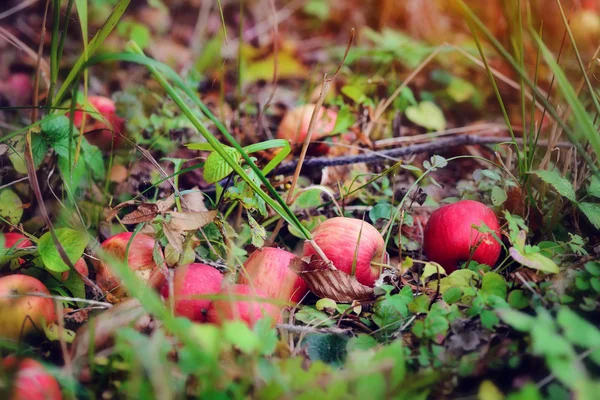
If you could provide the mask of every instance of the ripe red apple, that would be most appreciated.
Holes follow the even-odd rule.
[[[205,322],[206,318],[205,314],[211,303],[210,299],[193,298],[193,296],[200,295],[214,294],[220,291],[223,278],[222,274],[216,269],[208,265],[197,263],[193,263],[177,268],[174,273],[173,285],[175,314],[179,316],[187,317],[191,320],[199,322]],[[165,298],[169,298],[169,285],[166,281],[161,287],[161,293]]]
[[[277,134],[277,138],[282,139],[287,139],[292,145],[297,144],[301,145],[304,141],[307,135],[311,118],[316,106],[313,104],[307,104],[294,108],[286,113],[279,126]],[[312,140],[319,140],[328,136],[333,132],[337,118],[337,114],[335,111],[326,109],[322,107],[315,117],[316,119],[313,130],[312,136]],[[319,151],[326,153],[329,147],[325,145],[323,146],[318,146]]]
[[[159,278],[163,275],[158,272],[158,268],[153,258],[153,254],[155,243],[154,239],[144,234],[137,234],[134,238],[130,246],[127,260],[129,268],[138,273],[138,276],[144,280],[152,287],[157,287],[164,282]],[[97,283],[100,288],[105,291],[110,292],[113,300],[119,300],[128,295],[126,290],[107,264],[99,260],[94,260],[94,265],[97,273],[96,278]],[[104,251],[117,258],[124,260],[128,243],[133,234],[130,232],[124,232],[113,236],[104,241],[101,246]]]
[[[288,266],[295,255],[282,249],[268,247],[264,247],[253,252],[244,265],[243,269],[240,273],[238,283],[248,285],[259,289],[263,291],[271,298],[279,299],[283,301],[296,303],[300,301],[309,290],[304,280],[291,270]]]
[[[50,295],[50,293],[44,284],[36,278],[27,275],[17,274],[0,277],[0,337],[14,340],[18,339],[21,335],[25,336],[31,333],[44,330],[42,324],[50,324],[56,322],[56,315],[53,300],[49,298],[30,296],[26,296],[26,294],[41,294]],[[8,296],[20,295],[18,297],[8,297]]]
[[[337,269],[347,274],[351,274],[357,246],[358,250],[355,267],[355,278],[364,285],[372,287],[380,274],[382,257],[385,251],[385,242],[382,236],[372,225],[359,219],[343,217],[335,217],[327,220],[318,225],[312,233],[313,239]],[[310,256],[317,253],[307,241],[304,245],[304,256]]]
[[[33,81],[31,75],[21,72],[12,73],[4,82],[0,82],[0,90],[8,100],[11,106],[15,107],[28,105],[31,101],[33,93]]]
[[[115,103],[109,98],[101,96],[89,96],[88,101],[98,112],[100,115],[93,113],[87,113],[85,136],[89,143],[93,144],[104,150],[110,150],[113,145],[113,136],[114,138],[114,148],[116,148],[121,144],[122,140],[120,133],[125,133],[125,120],[117,115]],[[83,121],[83,111],[76,111],[74,117],[74,125],[79,128]]]
[[[260,289],[241,284],[237,284],[222,289],[219,294],[223,296],[232,296],[232,298],[225,298],[213,301],[210,306],[206,318],[207,322],[213,323],[219,325],[228,320],[241,320],[251,327],[260,319],[269,316],[275,325],[280,319],[280,308],[271,303],[266,302],[262,299],[268,299],[267,294]]]
[[[476,230],[473,225],[480,226],[484,223],[489,228],[495,232],[499,239],[501,234],[498,220],[493,210],[480,202],[469,200],[465,200],[443,206],[434,212],[429,219],[424,231],[424,251],[429,260],[439,263],[448,273],[457,270],[457,263],[473,260],[479,263],[494,266],[500,254],[501,246],[490,233],[483,233]]]
[[[74,265],[75,269],[79,272],[79,274],[87,277],[89,274],[89,270],[87,265],[84,259],[80,258]],[[64,282],[68,279],[70,271],[66,271],[62,273],[61,277]]]
[[[42,364],[35,360],[30,358],[25,358],[20,360],[11,355],[3,360],[3,368],[9,372],[14,373],[11,383],[5,382],[6,386],[11,388],[10,400],[61,400],[62,398],[60,387],[55,378],[47,372]]]
[[[4,248],[9,249],[19,242],[18,246],[15,248],[19,248],[19,249],[33,246],[32,242],[25,236],[19,233],[12,232],[3,234],[4,238]]]

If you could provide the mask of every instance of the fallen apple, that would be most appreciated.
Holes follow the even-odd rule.
[[[76,271],[82,276],[88,277],[89,273],[89,270],[87,265],[84,259],[80,258],[74,265]],[[68,279],[70,271],[66,271],[62,273],[61,278],[64,282]]]
[[[0,91],[8,100],[11,106],[16,107],[29,105],[33,96],[33,81],[31,75],[23,72],[14,72],[6,80],[0,83]]]
[[[241,320],[251,327],[259,320],[265,317],[270,317],[274,325],[280,320],[280,308],[271,303],[264,301],[269,299],[267,294],[260,289],[241,284],[236,284],[222,289],[218,294],[225,298],[214,300],[210,306],[206,318],[207,322],[222,325],[224,321],[233,320]]]
[[[424,251],[429,260],[439,263],[448,274],[457,269],[458,263],[473,260],[479,263],[494,266],[500,255],[501,245],[490,233],[480,232],[472,226],[480,226],[484,224],[500,238],[501,233],[498,220],[493,210],[480,202],[469,200],[465,200],[442,206],[431,215],[424,230]]]
[[[293,145],[302,145],[308,133],[309,126],[312,115],[316,107],[314,104],[307,104],[294,108],[286,113],[279,126],[277,134],[277,138],[282,139],[287,139]],[[322,107],[314,118],[316,118],[311,139],[314,141],[322,139],[332,134],[336,124],[337,116],[336,112]],[[313,148],[313,152],[317,152],[321,154],[326,154],[330,148],[325,144],[320,144]]]
[[[337,269],[347,274],[352,274],[353,269],[357,280],[364,285],[372,287],[381,273],[382,268],[381,264],[385,254],[385,242],[382,236],[372,225],[359,219],[343,217],[335,217],[327,220],[318,225],[312,233],[313,239],[327,257]],[[308,241],[304,243],[304,256],[311,256],[317,253]]]
[[[240,273],[238,283],[248,285],[259,289],[263,291],[271,298],[278,299],[287,302],[297,303],[307,294],[308,288],[304,280],[289,268],[290,261],[296,257],[295,255],[282,249],[267,247],[256,250],[250,255]]]
[[[55,378],[47,372],[42,364],[35,360],[30,358],[18,359],[14,356],[9,356],[3,360],[3,368],[13,376],[11,382],[3,382],[2,387],[11,389],[9,400],[61,400],[62,398],[60,387]]]
[[[203,322],[207,319],[205,315],[211,303],[211,299],[204,299],[200,298],[194,299],[193,296],[212,294],[218,293],[221,289],[221,285],[223,278],[222,274],[218,270],[211,266],[199,263],[194,263],[178,267],[174,272],[173,284],[174,300],[174,310],[176,315],[186,317],[193,321]],[[166,281],[161,287],[161,293],[165,298],[169,298],[169,285]]]
[[[144,234],[137,234],[133,239],[129,249],[127,260],[129,268],[152,287],[157,287],[162,284],[164,280],[153,258],[153,254],[155,246],[155,240]],[[99,287],[103,290],[110,293],[109,300],[117,301],[127,296],[128,293],[114,273],[108,264],[100,260],[94,260],[94,266],[97,273],[96,277],[96,281]],[[106,239],[101,245],[102,250],[112,256],[124,261],[128,243],[134,234],[130,232],[123,232]]]
[[[14,248],[25,248],[33,246],[32,242],[25,236],[19,233],[11,232],[3,234],[4,238],[4,248],[9,249],[16,245],[18,245]]]
[[[17,274],[0,277],[0,337],[8,339],[16,340],[23,336],[36,332],[42,332],[44,323],[47,325],[56,322],[56,315],[53,300],[49,298],[33,296],[29,296],[26,294],[35,294],[50,295],[50,293],[44,284],[36,278],[27,275]]]
[[[106,151],[111,149],[111,147],[116,148],[122,143],[122,138],[120,134],[125,134],[125,120],[117,115],[116,105],[110,98],[99,96],[89,96],[88,101],[98,112],[100,115],[93,113],[87,113],[86,121],[85,136],[89,143],[97,146],[101,149]],[[84,111],[76,111],[73,120],[75,127],[80,128],[83,122]]]

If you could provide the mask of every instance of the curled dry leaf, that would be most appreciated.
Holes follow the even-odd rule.
[[[158,214],[159,210],[158,205],[151,203],[141,203],[136,210],[124,216],[120,221],[124,224],[135,224],[152,221]]]
[[[174,207],[175,203],[175,198],[174,194],[171,194],[170,196],[163,200],[157,200],[156,203],[158,210],[159,213],[163,214],[169,211]]]
[[[168,240],[169,244],[179,253],[183,252],[183,247],[184,233],[187,231],[193,231],[201,228],[214,220],[217,215],[216,209],[211,211],[199,212],[168,212],[167,214],[171,217],[168,223],[163,223],[163,231]]]
[[[89,349],[92,344],[90,340],[93,340],[93,347],[96,352],[110,346],[115,332],[125,327],[132,325],[146,314],[143,308],[137,299],[129,299],[100,314],[78,330],[71,349],[71,357],[75,366],[74,371],[81,370],[89,355]],[[90,329],[90,324],[93,324],[93,329]]]
[[[325,262],[317,255],[309,257],[293,259],[288,267],[304,279],[311,291],[321,298],[328,298],[340,303],[350,303],[354,301],[364,301],[373,299],[375,297],[373,288],[364,285],[358,282],[355,277],[333,268]]]
[[[106,218],[107,222],[109,222],[113,220],[121,209],[127,206],[136,204],[134,200],[129,200],[119,204],[113,208],[109,211]]]
[[[208,211],[204,202],[204,195],[197,186],[196,186],[191,189],[189,193],[183,195],[184,204],[188,211],[197,212],[203,212]]]

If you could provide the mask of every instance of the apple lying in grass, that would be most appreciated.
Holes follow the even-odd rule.
[[[89,273],[89,270],[87,264],[83,258],[80,258],[74,265],[75,270],[82,276],[88,277]],[[70,271],[66,271],[62,273],[61,278],[64,282],[65,281],[69,278]]]
[[[347,274],[351,274],[353,270],[353,264],[355,260],[354,273],[357,280],[364,285],[372,287],[382,271],[381,264],[385,254],[385,242],[382,236],[372,225],[359,219],[343,217],[335,217],[327,220],[318,225],[312,233],[313,239],[337,269]],[[304,256],[311,256],[317,253],[307,241],[304,245]]]
[[[458,263],[473,260],[493,267],[500,255],[501,245],[490,232],[484,233],[479,231],[473,227],[486,225],[499,239],[501,234],[498,220],[493,210],[480,202],[469,200],[465,200],[443,206],[434,212],[430,217],[424,231],[424,251],[429,260],[439,263],[448,273],[456,270]]]
[[[270,317],[274,325],[280,320],[280,308],[273,304],[268,302],[269,298],[267,294],[258,288],[253,288],[248,285],[236,284],[222,289],[219,293],[223,298],[215,300],[211,303],[206,317],[207,321],[218,325],[222,325],[224,321],[233,320],[241,320],[251,327],[259,320],[266,317]]]
[[[16,245],[18,246],[14,247],[20,249],[25,248],[33,246],[32,242],[25,236],[19,233],[11,232],[2,234],[4,238],[4,248],[9,249]]]
[[[8,100],[13,107],[24,106],[30,104],[33,96],[33,83],[32,76],[29,74],[21,72],[14,72],[4,81],[0,82],[0,91]]]
[[[14,356],[9,356],[3,360],[3,368],[12,376],[11,382],[4,382],[3,387],[11,389],[9,400],[61,400],[62,398],[60,387],[55,378],[47,372],[42,364],[35,360],[30,358],[18,359]]]
[[[125,134],[125,120],[117,115],[116,105],[110,98],[99,96],[88,96],[88,102],[98,111],[99,115],[96,113],[86,113],[86,121],[85,136],[89,143],[97,146],[103,150],[110,150],[111,147],[116,148],[121,144],[123,140],[120,134]],[[76,111],[73,120],[75,127],[80,128],[83,122],[83,111]]]
[[[211,299],[204,299],[200,298],[194,299],[193,296],[212,294],[218,293],[221,289],[221,285],[223,278],[222,274],[216,269],[208,265],[197,263],[193,263],[177,268],[174,273],[173,283],[174,301],[174,310],[176,315],[186,317],[194,321],[201,322],[205,322],[206,318],[205,314],[211,303]],[[161,293],[165,298],[169,298],[169,285],[166,281],[161,287]]]
[[[277,134],[277,138],[282,139],[287,139],[293,145],[302,145],[307,135],[311,118],[316,106],[313,104],[307,104],[294,108],[286,113],[279,126]],[[322,139],[332,134],[336,124],[337,116],[337,112],[322,107],[314,118],[316,118],[311,139],[314,141]],[[330,148],[325,144],[320,144],[313,148],[313,153],[326,154]]]
[[[151,287],[158,287],[164,281],[153,258],[155,243],[154,239],[144,234],[136,234],[130,246],[127,260],[129,268],[137,273],[139,277],[148,283]],[[128,295],[126,290],[121,283],[108,264],[99,260],[94,260],[94,265],[97,273],[96,280],[99,287],[103,290],[111,294],[110,300],[117,301]],[[131,232],[124,232],[113,236],[104,241],[101,245],[102,250],[111,256],[124,261],[128,244],[133,235]]]
[[[49,298],[30,296],[25,294],[35,294],[50,295],[50,293],[44,284],[36,278],[27,275],[17,274],[0,277],[0,337],[2,338],[15,340],[34,332],[42,332],[44,323],[46,325],[56,322],[56,315],[53,300]],[[16,295],[20,297],[11,297]]]
[[[239,284],[246,284],[264,291],[271,298],[278,299],[287,302],[297,303],[307,294],[308,288],[304,280],[289,268],[290,261],[295,258],[295,255],[282,249],[268,247],[264,247],[253,252],[246,262],[238,280]]]

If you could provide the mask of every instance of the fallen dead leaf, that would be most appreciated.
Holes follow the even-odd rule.
[[[311,291],[321,298],[329,298],[337,302],[344,303],[351,303],[354,301],[364,301],[373,299],[375,296],[373,288],[363,285],[357,281],[355,277],[338,270],[322,260],[319,256],[314,255],[309,258],[294,258],[288,267],[304,279]]]
[[[159,210],[157,205],[152,203],[141,203],[136,210],[124,216],[120,221],[124,224],[135,224],[152,221],[158,214]]]

